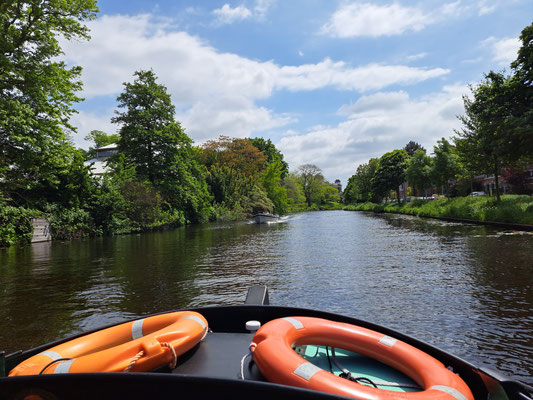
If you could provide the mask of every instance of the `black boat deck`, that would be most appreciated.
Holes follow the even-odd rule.
[[[241,379],[241,362],[244,358],[244,375],[247,380],[265,381],[253,363],[250,363],[250,357],[244,357],[249,353],[248,349],[254,334],[240,333],[223,333],[209,333],[201,344],[178,359],[178,364],[172,373],[190,376],[206,376],[215,378],[230,379]]]
[[[167,366],[158,371],[143,373],[108,373],[58,374],[12,377],[0,376],[0,400],[39,399],[43,400],[84,399],[167,399],[185,395],[194,395],[202,398],[213,399],[226,398],[230,399],[278,400],[299,398],[309,400],[345,399],[345,397],[309,390],[268,383],[263,378],[249,356],[244,359],[243,368],[245,380],[241,380],[241,362],[248,353],[253,334],[246,330],[246,321],[257,320],[264,324],[272,319],[290,316],[311,316],[349,323],[375,330],[406,342],[433,356],[460,375],[471,389],[476,400],[533,400],[533,389],[519,382],[503,378],[492,372],[482,369],[428,344],[381,326],[346,316],[314,310],[285,307],[268,306],[268,293],[265,287],[254,287],[249,291],[245,305],[206,307],[192,310],[199,312],[208,320],[211,331],[201,343],[178,359],[178,365],[171,371]],[[20,362],[40,352],[89,332],[31,349],[14,353],[5,357],[5,363],[0,361],[0,372],[8,372]]]

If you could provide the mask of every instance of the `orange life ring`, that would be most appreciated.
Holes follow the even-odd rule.
[[[126,370],[137,371],[151,371],[172,362],[177,356],[181,355],[192,348],[204,338],[207,333],[208,325],[204,317],[199,313],[187,311],[181,311],[158,315],[118,325],[77,338],[44,351],[29,358],[10,371],[9,376],[61,373],[106,372],[121,372]]]
[[[336,322],[324,319],[307,317],[288,317],[270,321],[258,330],[253,339],[251,346],[254,361],[263,375],[271,382],[321,391],[366,400],[402,399],[409,400],[474,400],[472,393],[464,381],[456,374],[447,369],[441,362],[409,344],[372,330],[349,324]],[[312,364],[302,358],[293,350],[293,346],[298,346],[307,344],[336,347],[362,354],[380,361],[400,371],[414,380],[423,390],[419,392],[402,393],[376,388],[358,383],[339,377]]]

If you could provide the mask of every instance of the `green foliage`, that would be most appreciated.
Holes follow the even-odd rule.
[[[520,37],[522,44],[518,52],[517,59],[511,63],[511,68],[513,69],[512,84],[513,95],[515,100],[515,107],[513,113],[506,121],[512,131],[513,141],[518,146],[515,150],[530,161],[533,157],[533,109],[530,104],[533,104],[533,23],[522,30]]]
[[[117,116],[111,122],[121,124],[120,133],[119,149],[124,158],[124,163],[135,166],[136,180],[140,182],[147,181],[160,191],[166,201],[175,209],[181,211],[188,222],[198,222],[208,220],[210,211],[209,198],[203,170],[194,157],[198,153],[192,147],[192,140],[187,136],[179,123],[174,120],[175,109],[165,86],[157,83],[154,71],[138,71],[133,74],[137,77],[133,83],[124,83],[125,89],[118,97],[119,107],[126,110],[122,112],[116,112]]]
[[[64,62],[57,59],[62,53],[57,36],[76,40],[88,38],[88,30],[79,21],[94,18],[98,9],[94,0],[62,1],[57,0],[45,2],[4,0],[0,5],[0,190],[16,204],[32,205],[39,201],[39,193],[58,184],[57,171],[66,168],[65,158],[71,151],[67,134],[75,129],[67,122],[74,111],[71,105],[81,99],[74,94],[81,89],[81,68],[77,66],[68,68]]]
[[[31,241],[33,229],[32,218],[38,217],[40,213],[39,211],[20,207],[15,207],[6,205],[0,201],[0,247],[16,244],[23,244],[28,243]]]
[[[472,90],[474,99],[464,97],[465,115],[459,117],[464,127],[456,132],[459,136],[454,140],[462,161],[470,171],[494,174],[496,186],[496,195],[499,200],[499,190],[498,179],[502,165],[512,163],[520,157],[520,153],[515,150],[512,131],[506,121],[513,115],[515,108],[515,99],[512,79],[498,73],[491,72],[485,76],[485,80]]]
[[[350,177],[343,193],[345,203],[366,202],[370,200],[379,201],[372,193],[372,180],[379,163],[379,160],[375,158],[371,158],[368,163],[359,165],[354,175]]]
[[[54,204],[49,204],[46,209],[48,219],[50,223],[50,230],[53,239],[60,240],[65,240],[82,238],[101,234],[101,232],[95,227],[94,222],[90,214],[87,210],[76,208],[64,208]]]
[[[312,203],[320,203],[322,199],[322,187],[324,184],[324,178],[321,169],[315,165],[311,164],[303,164],[298,169],[298,175],[304,196],[308,206],[310,207]]]
[[[413,157],[414,153],[419,150],[423,151],[425,155],[426,151],[419,143],[413,141],[409,141],[409,142],[404,148],[408,156]]]
[[[326,204],[339,203],[340,201],[340,196],[337,189],[333,187],[328,185],[324,185],[322,189],[322,193],[323,197],[321,204]]]
[[[281,182],[283,171],[281,162],[277,160],[268,165],[266,169],[264,170],[260,181],[263,187],[266,191],[268,197],[272,202],[274,206],[274,212],[278,214],[284,214],[287,210],[287,190],[281,186]]]
[[[86,154],[87,159],[96,158],[96,153],[95,149],[103,147],[111,144],[115,144],[119,142],[120,138],[120,134],[108,134],[105,132],[98,130],[93,130],[83,139],[94,142],[94,147],[90,147]]]
[[[302,187],[300,184],[300,180],[296,173],[290,173],[283,179],[282,186],[286,189],[287,193],[287,200],[289,205],[299,204],[305,202],[305,198]]]
[[[403,183],[405,179],[405,170],[407,166],[408,156],[404,149],[386,153],[379,159],[379,163],[372,180],[372,191],[376,197],[383,198],[390,191],[395,190],[397,194],[397,200],[400,201],[399,196],[399,185]]]
[[[381,204],[367,203],[347,206],[344,210],[359,211],[364,211],[387,212],[407,214],[419,216],[462,219],[469,220],[533,225],[533,197],[529,196],[511,195],[503,195],[500,203],[496,202],[493,198],[487,197],[462,197],[450,199],[450,198],[431,201],[424,201],[420,200],[401,204],[390,204],[385,205]]]
[[[272,212],[274,207],[272,202],[264,191],[257,184],[254,177],[246,175],[234,168],[227,166],[223,166],[213,165],[207,173],[207,180],[209,188],[213,197],[217,218],[222,219],[230,219],[241,220],[246,219],[259,212]]]
[[[446,139],[442,138],[434,147],[434,155],[432,169],[431,173],[433,181],[437,186],[443,186],[446,188],[445,193],[449,193],[449,187],[448,182],[461,174],[461,166],[459,162],[459,157],[456,151]]]
[[[277,162],[279,166],[281,173],[281,179],[285,178],[289,172],[289,168],[288,164],[284,160],[283,154],[277,149],[270,139],[266,140],[262,138],[250,138],[249,141],[269,158],[266,161],[267,165]]]
[[[414,152],[412,157],[408,160],[405,172],[405,176],[408,182],[417,189],[422,192],[423,192],[432,185],[432,159],[426,154],[424,150],[419,149]]]

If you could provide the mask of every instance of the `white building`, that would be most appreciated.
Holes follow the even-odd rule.
[[[97,176],[101,176],[109,172],[107,161],[111,156],[117,153],[118,149],[118,144],[113,143],[108,145],[95,149],[96,153],[96,157],[92,159],[85,162],[85,165],[90,167],[91,174]]]

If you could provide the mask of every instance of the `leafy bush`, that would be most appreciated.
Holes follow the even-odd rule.
[[[17,244],[30,243],[33,232],[32,218],[38,217],[39,212],[36,210],[10,206],[0,203],[0,246],[7,246]]]
[[[54,204],[47,206],[46,210],[50,224],[51,234],[53,239],[66,240],[78,238],[82,238],[92,236],[97,236],[101,234],[101,230],[97,229],[94,223],[93,219],[88,211],[83,209],[75,208],[66,209]]]

